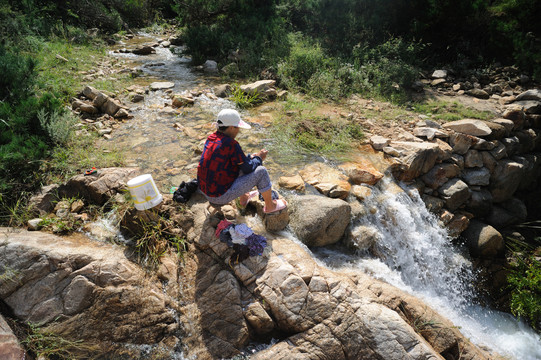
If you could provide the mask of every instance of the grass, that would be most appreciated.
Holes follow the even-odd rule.
[[[55,148],[49,160],[45,161],[42,166],[42,171],[45,175],[45,181],[48,183],[57,183],[62,182],[77,174],[81,173],[86,169],[93,167],[100,168],[122,166],[124,162],[123,154],[118,152],[111,152],[98,144],[96,135],[89,135],[87,136],[79,136],[74,138],[64,147]]]
[[[450,102],[431,100],[420,103],[415,103],[411,106],[415,112],[427,115],[431,115],[434,120],[451,121],[459,120],[467,118],[484,120],[488,120],[494,117],[493,113],[486,111],[481,111],[467,107],[456,102]]]
[[[26,337],[22,342],[26,349],[37,356],[38,358],[67,360],[85,358],[89,358],[88,355],[97,351],[97,347],[86,344],[81,340],[77,340],[75,341],[66,339],[59,335],[43,329],[36,325],[29,323],[28,326],[28,333]]]
[[[231,96],[231,100],[235,103],[238,108],[243,109],[249,108],[261,103],[261,99],[257,93],[251,94],[246,93],[242,91],[239,84],[233,85],[233,90]]]
[[[99,67],[102,60],[106,58],[108,49],[104,43],[96,40],[89,44],[75,44],[65,39],[56,38],[46,41],[36,37],[27,37],[26,41],[30,50],[26,53],[38,61],[37,70],[39,74],[38,79],[38,84],[40,91],[50,91],[66,102],[86,85],[90,85],[102,90],[117,92],[125,88],[130,79],[129,73],[104,75],[91,80],[85,80],[86,73]],[[58,58],[57,54],[68,60],[67,62]]]

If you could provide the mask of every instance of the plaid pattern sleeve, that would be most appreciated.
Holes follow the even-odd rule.
[[[237,141],[220,132],[215,132],[208,137],[201,156],[198,167],[198,180],[200,189],[208,196],[213,197],[218,197],[225,194],[239,175],[240,169],[239,164],[243,162],[246,157]]]

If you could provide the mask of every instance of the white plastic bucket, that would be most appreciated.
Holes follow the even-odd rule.
[[[150,174],[144,174],[132,179],[127,182],[127,185],[137,210],[146,210],[151,208],[161,203],[163,198],[156,186]]]

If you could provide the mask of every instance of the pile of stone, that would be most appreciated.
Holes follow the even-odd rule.
[[[107,138],[112,131],[112,127],[116,120],[131,118],[127,107],[123,106],[119,101],[108,95],[87,85],[79,95],[71,100],[72,110],[83,119],[83,123],[77,127],[81,128],[78,131],[82,132],[84,125],[88,125],[99,134]]]
[[[519,69],[509,66],[499,68],[486,72],[463,76],[455,76],[453,71],[442,69],[436,70],[431,74],[430,79],[425,79],[421,80],[421,84],[430,86],[447,95],[467,95],[482,99],[487,99],[491,98],[497,100],[502,104],[507,104],[513,101],[515,96],[523,92],[525,87],[529,85],[531,81],[529,77],[519,73]]]
[[[384,152],[395,159],[394,174],[397,179],[411,184],[417,188],[428,208],[438,215],[453,236],[457,236],[467,228],[470,220],[474,218],[499,229],[526,220],[528,204],[533,209],[538,205],[516,197],[521,193],[531,194],[536,191],[541,173],[541,135],[541,90],[529,90],[516,96],[515,101],[507,105],[502,117],[491,121],[467,119],[446,123],[442,126],[430,120],[419,121],[406,141],[396,141],[378,136],[373,136],[370,141],[374,149]],[[473,251],[478,256],[493,256],[503,250],[503,242],[500,235],[491,246],[485,244]]]
[[[167,39],[157,39],[157,41],[153,43],[139,46],[133,49],[129,49],[125,48],[115,50],[114,53],[131,53],[137,55],[142,55],[142,56],[154,54],[156,53],[156,48],[160,47],[161,48],[169,48],[175,44],[181,44],[180,38],[175,37]]]

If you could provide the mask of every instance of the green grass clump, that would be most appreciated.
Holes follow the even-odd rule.
[[[456,102],[450,102],[430,100],[422,103],[414,103],[412,107],[414,111],[423,114],[431,114],[433,119],[447,121],[453,121],[467,118],[484,120],[488,120],[494,117],[493,113],[486,111],[481,111],[467,107]]]
[[[231,95],[231,100],[235,103],[237,107],[241,109],[245,109],[256,105],[262,102],[262,101],[257,93],[250,94],[245,92],[241,90],[240,86],[235,84],[233,87],[233,91]]]
[[[88,355],[97,352],[97,347],[86,344],[81,340],[69,340],[59,335],[47,330],[41,328],[37,325],[29,323],[28,326],[28,333],[26,337],[22,342],[26,349],[38,357],[46,359],[68,360],[84,358],[88,358]]]

